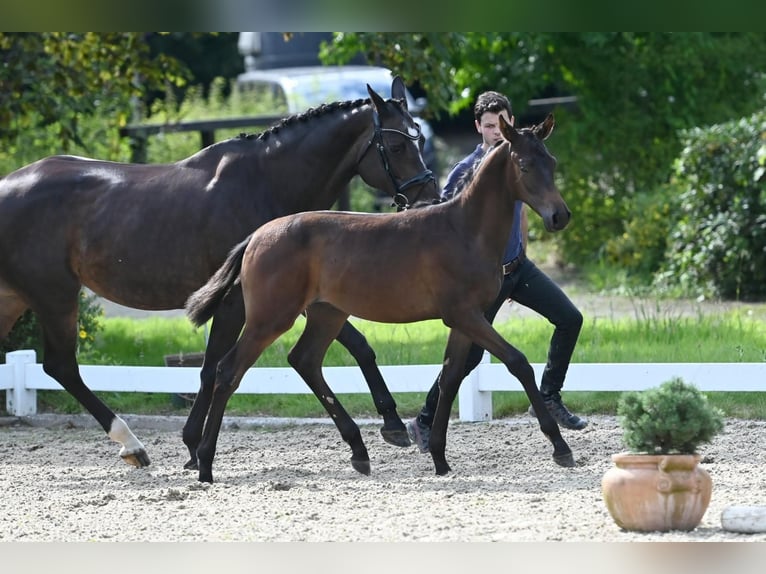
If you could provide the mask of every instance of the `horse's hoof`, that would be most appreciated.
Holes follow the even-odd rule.
[[[400,429],[388,429],[385,427],[381,427],[380,432],[385,442],[394,446],[401,447],[408,447],[412,444],[405,426]]]
[[[145,450],[141,449],[136,452],[132,453],[121,453],[121,457],[125,463],[133,466],[137,468],[140,468],[148,466],[151,464],[149,457]]]
[[[365,475],[370,475],[371,471],[371,465],[369,460],[357,460],[351,459],[351,464],[354,469],[358,472]]]
[[[443,476],[450,472],[451,469],[447,462],[439,463],[438,461],[435,465],[436,474],[440,476]]]
[[[555,453],[553,457],[555,462],[559,465],[563,467],[567,467],[568,468],[576,466],[575,460],[572,453],[570,451],[569,453],[557,455]]]
[[[184,464],[183,468],[189,470],[198,470],[198,464],[196,459],[191,459],[186,463]]]
[[[200,482],[213,483],[213,480],[212,471],[204,471],[200,470],[198,478],[199,483]]]

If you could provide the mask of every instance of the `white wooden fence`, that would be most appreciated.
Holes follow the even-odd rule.
[[[766,391],[766,362],[756,363],[582,363],[570,365],[565,386],[566,391],[614,391],[645,390],[677,376],[705,391]],[[199,390],[199,367],[103,366],[81,365],[81,374],[89,388],[94,391],[194,393]],[[0,390],[6,390],[6,408],[11,415],[24,416],[36,414],[36,390],[64,390],[57,382],[45,374],[33,351],[24,350],[7,353],[6,364],[0,365]],[[523,390],[520,384],[500,363],[490,363],[486,352],[484,360],[462,383],[459,393],[459,418],[463,421],[486,421],[492,419],[492,391]],[[249,370],[236,392],[251,394],[310,394],[308,387],[291,368],[274,368],[256,367]],[[428,391],[440,369],[441,365],[404,365],[400,366],[380,366],[381,371],[392,393]],[[359,369],[355,367],[324,367],[325,377],[335,393],[369,393],[368,389]],[[538,383],[545,365],[532,364]]]

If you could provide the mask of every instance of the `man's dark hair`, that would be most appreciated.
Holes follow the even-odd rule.
[[[487,91],[480,94],[477,98],[474,108],[474,118],[478,121],[484,113],[489,112],[498,114],[504,110],[508,112],[509,117],[513,115],[511,103],[509,99],[504,95],[495,91]]]

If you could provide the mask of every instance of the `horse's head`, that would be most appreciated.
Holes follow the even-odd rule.
[[[440,193],[432,172],[427,167],[422,155],[424,138],[421,133],[420,127],[408,112],[405,95],[405,86],[400,77],[395,76],[392,85],[392,99],[386,101],[367,84],[367,88],[373,109],[372,135],[361,153],[358,163],[359,174],[366,183],[391,195],[400,210],[419,205],[441,202]]]
[[[553,114],[549,114],[543,122],[533,127],[517,130],[500,115],[500,127],[503,135],[511,144],[510,148],[511,158],[516,168],[518,198],[528,204],[541,216],[548,231],[557,231],[566,227],[572,215],[554,182],[555,159],[548,151],[543,142],[552,132],[555,124]]]

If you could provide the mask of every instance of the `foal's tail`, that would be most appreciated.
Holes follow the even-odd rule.
[[[209,280],[206,284],[190,295],[185,304],[186,314],[193,324],[197,326],[203,325],[213,316],[222,300],[226,297],[231,289],[239,280],[243,257],[252,234],[232,249],[223,264]]]

